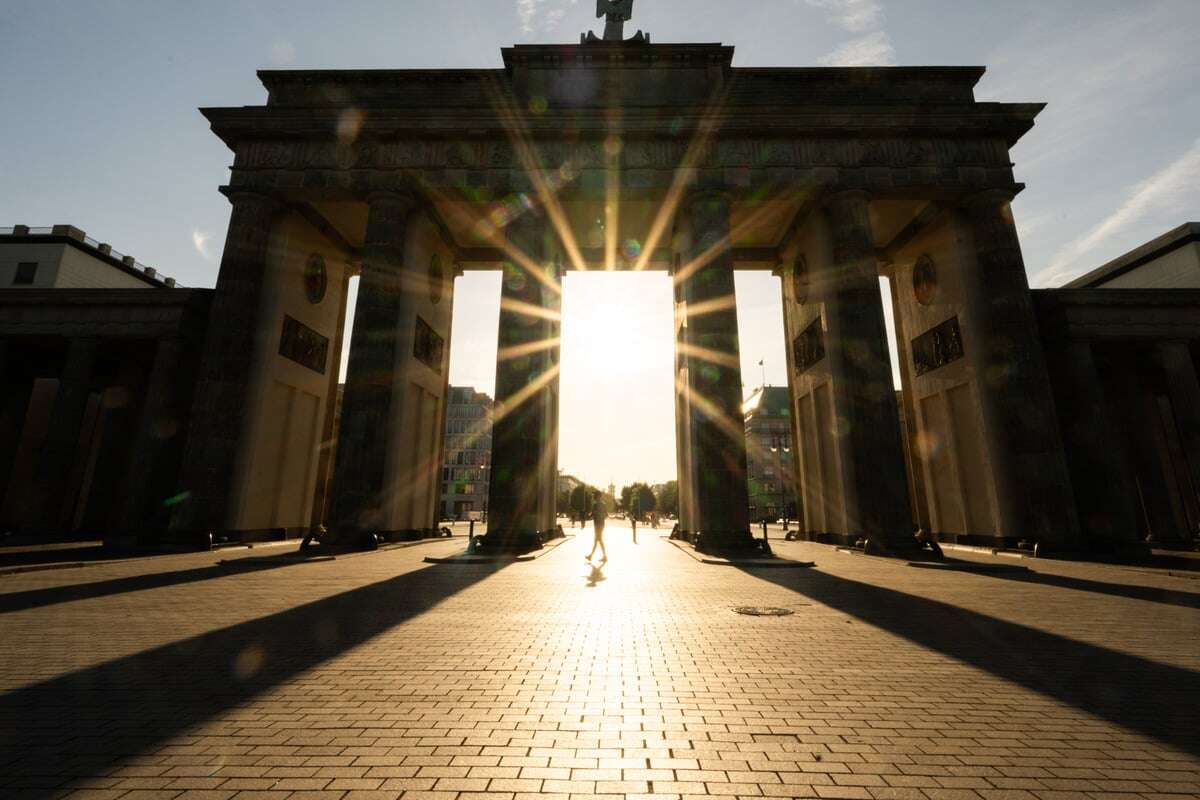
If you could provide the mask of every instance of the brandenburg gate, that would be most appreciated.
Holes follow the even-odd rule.
[[[680,528],[707,550],[753,548],[749,525],[734,270],[768,270],[781,278],[796,463],[804,535],[825,541],[869,539],[884,553],[910,547],[914,520],[937,530],[1070,547],[1079,529],[1010,202],[1018,191],[1009,150],[1032,126],[1040,104],[977,102],[972,94],[983,68],[734,68],[734,48],[717,44],[657,44],[641,33],[626,41],[610,12],[609,31],[576,44],[505,47],[500,70],[261,71],[266,105],[202,110],[235,157],[225,194],[233,205],[184,461],[176,530],[241,530],[326,524],[329,539],[352,545],[368,537],[436,528],[455,277],[469,269],[503,272],[487,549],[532,550],[555,528],[560,292],[564,270],[666,269],[674,283]],[[879,277],[890,278],[904,391],[893,391]],[[342,347],[350,348],[339,426],[333,412]],[[361,276],[353,331],[345,331],[347,281]]]

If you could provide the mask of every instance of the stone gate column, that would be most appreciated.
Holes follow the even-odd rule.
[[[1012,193],[993,191],[972,196],[965,205],[965,215],[972,234],[975,264],[963,272],[968,329],[964,332],[964,347],[976,366],[988,462],[993,472],[1001,537],[1037,541],[1054,548],[1073,548],[1079,544],[1079,526],[1051,389],[1022,255],[1010,207]]]
[[[130,458],[128,474],[132,477],[119,513],[122,527],[133,530],[143,527],[158,528],[164,521],[161,514],[162,503],[171,487],[162,485],[158,480],[165,452],[173,445],[175,421],[179,419],[178,398],[178,368],[182,355],[182,343],[178,339],[169,337],[158,340],[152,367],[146,383],[145,396]]]
[[[1188,343],[1184,341],[1171,341],[1158,344],[1155,354],[1165,377],[1180,442],[1191,479],[1191,491],[1195,494],[1200,494],[1200,382]]]
[[[891,551],[913,547],[912,518],[898,411],[890,365],[874,241],[869,215],[868,196],[862,191],[842,191],[827,198],[825,207],[831,236],[832,260],[823,278],[828,334],[825,345],[832,369],[833,404],[836,415],[835,443],[841,467],[848,536],[863,535]]]
[[[68,494],[68,481],[77,453],[81,431],[90,393],[90,385],[99,342],[91,337],[70,339],[64,366],[58,377],[58,388],[54,398],[49,430],[38,455],[36,477],[33,483],[34,501],[29,507],[35,510],[34,524],[40,527],[55,527],[63,509],[76,500]]]
[[[1122,347],[1110,361],[1111,379],[1125,444],[1132,467],[1134,486],[1147,541],[1156,545],[1182,543],[1186,538],[1185,520],[1175,506],[1168,484],[1172,477],[1164,460],[1164,446],[1161,417],[1153,395],[1151,376],[1146,374],[1149,364],[1139,347]]]
[[[681,443],[687,470],[679,476],[681,498],[687,498],[691,519],[685,521],[699,548],[708,551],[747,549],[756,546],[749,528],[746,448],[733,263],[728,239],[730,231],[730,199],[725,193],[704,190],[687,197],[681,207],[683,260],[674,277],[679,318],[676,342]]]
[[[16,349],[7,338],[0,337],[0,375],[5,377],[0,383],[0,526],[8,522],[3,517],[9,481],[13,471],[15,458],[28,405],[28,395],[31,384],[23,366],[16,357]]]
[[[1100,377],[1092,344],[1087,341],[1069,341],[1059,357],[1047,364],[1059,373],[1060,385],[1070,388],[1058,395],[1067,406],[1059,409],[1064,440],[1070,443],[1069,463],[1077,480],[1078,512],[1090,538],[1098,545],[1113,548],[1132,547],[1140,542],[1141,521],[1137,485],[1122,457],[1123,449],[1120,445],[1120,432],[1113,424],[1110,412],[1110,400]]]
[[[187,494],[172,519],[171,527],[180,530],[219,530],[229,528],[233,509],[235,463],[243,443],[243,419],[247,408],[256,340],[263,321],[264,289],[271,229],[280,207],[274,199],[257,193],[239,192],[231,195],[231,217],[210,313],[180,477],[180,489]]]
[[[416,198],[404,193],[377,193],[370,196],[360,279],[330,499],[329,527],[332,541],[355,544],[385,527],[388,448],[391,442],[399,327],[402,304],[401,276],[410,219],[416,207]]]
[[[681,265],[681,256],[676,254],[673,261],[674,330],[676,346],[675,359],[675,404],[678,513],[678,530],[676,534],[679,538],[689,539],[694,532],[694,474],[692,468],[692,451],[690,415],[691,411],[687,389],[690,372],[690,358],[686,350],[687,319],[686,282],[674,281]]]
[[[488,504],[488,532],[482,543],[485,549],[524,552],[541,548],[542,539],[556,526],[556,491],[544,484],[555,481],[557,471],[559,357],[561,277],[548,249],[552,246],[545,221],[528,214],[508,227],[508,241],[531,260],[532,265],[505,264],[502,279],[496,379],[496,399],[493,414],[492,459]],[[542,269],[539,276],[530,270]]]

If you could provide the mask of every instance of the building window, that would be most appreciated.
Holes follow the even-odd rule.
[[[17,269],[13,281],[13,285],[32,285],[34,282],[38,266],[37,262],[22,262],[17,264]]]

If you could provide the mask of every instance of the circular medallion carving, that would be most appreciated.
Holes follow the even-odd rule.
[[[306,297],[313,304],[319,304],[324,298],[327,292],[328,278],[326,266],[324,258],[319,254],[314,253],[309,258],[305,266],[303,277]]]
[[[435,305],[439,303],[443,296],[445,274],[441,259],[439,254],[435,253],[431,258],[428,271],[429,289],[429,293],[431,301]]]
[[[929,305],[933,303],[936,297],[938,289],[938,281],[936,267],[931,257],[923,254],[917,261],[914,267],[912,279],[914,296],[920,305]]]
[[[807,302],[809,293],[809,271],[807,261],[804,255],[798,255],[794,264],[792,272],[793,291],[796,303],[803,304]]]

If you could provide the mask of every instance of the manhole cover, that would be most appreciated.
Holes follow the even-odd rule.
[[[783,616],[792,615],[794,612],[790,609],[778,607],[748,607],[734,607],[735,613],[751,616]]]

